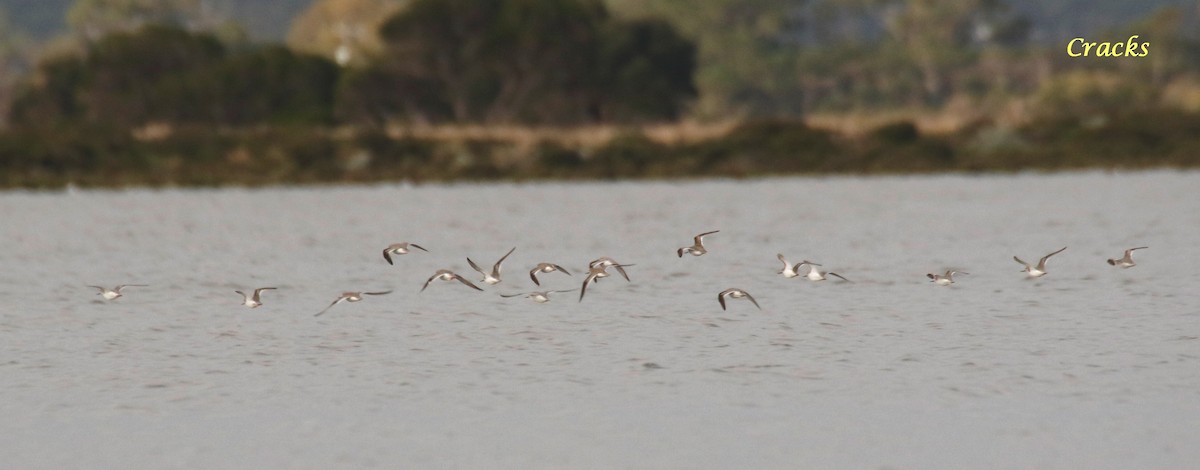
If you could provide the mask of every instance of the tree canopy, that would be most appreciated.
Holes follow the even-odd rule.
[[[545,122],[576,123],[597,121],[612,117],[655,120],[675,118],[696,92],[690,78],[694,70],[694,49],[665,22],[627,23],[611,18],[600,0],[417,0],[384,23],[379,31],[385,43],[379,70],[401,81],[427,81],[436,85],[426,91],[450,113],[450,119],[462,122]],[[663,84],[675,88],[651,101],[635,104],[616,101],[638,98],[633,80],[645,80],[661,92]],[[662,61],[664,52],[680,56]]]
[[[1067,110],[1055,97],[1087,96],[1090,90],[1133,90],[1155,102],[1195,103],[1200,59],[1200,16],[1190,8],[1165,8],[1140,20],[1130,16],[1121,28],[1097,33],[1091,40],[1122,40],[1136,33],[1154,44],[1154,53],[1142,60],[1070,60],[1040,34],[1028,0],[704,0],[315,0],[292,24],[289,55],[277,47],[229,40],[238,34],[225,21],[235,0],[62,0],[72,5],[68,19],[76,34],[39,47],[44,60],[15,93],[16,77],[32,70],[27,36],[0,23],[0,113],[13,96],[18,104],[8,116],[24,122],[28,117],[134,124],[156,119],[240,123],[292,121],[540,124],[631,123],[672,120],[687,116],[704,120],[906,109],[998,112],[1016,102]],[[288,108],[271,93],[286,88],[298,107],[326,106],[322,111]],[[241,110],[224,100],[239,95],[246,105]],[[260,78],[250,69],[258,62],[268,67]],[[295,0],[275,4],[297,12]],[[222,94],[216,82],[238,89]],[[277,88],[249,84],[259,79]]]
[[[13,122],[26,124],[64,122],[133,126],[156,122],[197,123],[232,125],[272,122],[297,122],[322,123],[331,120],[332,98],[337,78],[336,66],[320,57],[299,55],[279,46],[230,53],[212,34],[190,32],[175,28],[151,25],[134,32],[109,34],[92,44],[83,56],[64,56],[42,63],[34,80],[28,84],[13,105]]]
[[[8,105],[11,101],[13,87],[18,77],[24,74],[29,63],[31,46],[32,42],[26,33],[11,23],[7,13],[4,9],[0,7],[0,129],[5,124],[8,116]]]

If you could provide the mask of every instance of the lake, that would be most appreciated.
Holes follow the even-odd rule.
[[[1196,264],[1200,257],[1200,172],[1153,172],[800,178],[651,182],[411,185],[0,193],[0,353],[0,403],[5,461],[11,468],[348,468],[1194,468],[1200,457],[1200,308]],[[629,264],[630,283],[616,274],[590,286],[581,303],[576,292],[554,293],[546,304],[499,296],[533,290],[528,271],[539,262],[558,263],[572,272],[540,274],[544,289],[579,289],[588,261],[603,255]],[[449,268],[478,283],[465,257],[488,267],[513,246],[501,283],[478,292],[456,282],[421,286],[437,269]],[[780,252],[793,262],[810,260],[853,281],[788,279],[778,276]],[[1027,280],[1012,256],[1032,261],[1063,246],[1040,279]],[[395,291],[335,306],[321,317],[313,316],[345,291]],[[744,288],[763,308],[735,298],[723,312],[715,295],[728,287]],[[381,249],[402,240],[428,248],[384,262]],[[699,233],[712,230],[703,257],[675,255]],[[969,272],[950,287],[935,286],[924,275],[951,269]],[[144,284],[104,302],[89,285]],[[248,310],[234,291],[265,287],[262,307]],[[1104,262],[1137,245],[1136,268],[1118,269]]]

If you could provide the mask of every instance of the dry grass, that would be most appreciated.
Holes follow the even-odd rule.
[[[1186,112],[1200,112],[1200,77],[1193,77],[1190,79],[1186,77],[1172,81],[1163,89],[1162,100],[1163,104],[1169,107],[1174,107]]]
[[[839,134],[852,137],[861,136],[872,130],[888,124],[904,121],[910,121],[924,134],[948,134],[956,132],[975,120],[985,116],[980,111],[965,105],[957,106],[953,104],[938,110],[914,109],[901,109],[882,111],[872,111],[841,113],[831,113],[811,114],[804,119],[811,127],[832,131]]]
[[[521,153],[544,141],[552,142],[573,148],[595,148],[603,146],[620,135],[640,134],[655,142],[668,145],[686,144],[716,139],[726,135],[743,121],[726,120],[717,122],[686,121],[671,123],[636,126],[600,125],[572,127],[535,127],[511,125],[445,125],[427,126],[393,125],[388,127],[388,133],[392,138],[411,137],[447,142],[459,142],[467,140],[488,140],[511,143]],[[852,137],[860,136],[880,126],[900,121],[913,121],[923,133],[953,133],[980,116],[979,112],[963,106],[940,111],[918,110],[905,110],[815,114],[804,119],[811,126]]]
[[[724,137],[744,121],[739,118],[713,122],[689,120],[672,123],[637,125],[598,125],[565,127],[543,126],[453,124],[439,125],[423,125],[393,124],[387,127],[386,134],[393,138],[409,137],[446,143],[462,143],[468,141],[492,141],[505,143],[519,154],[526,154],[541,142],[552,142],[569,148],[588,149],[603,147],[617,137],[633,134],[643,136],[654,142],[670,146],[715,140]],[[852,138],[859,137],[876,128],[901,121],[912,121],[922,133],[941,134],[956,132],[972,121],[983,116],[982,112],[968,105],[948,106],[941,110],[907,109],[837,113],[810,114],[803,120],[810,126]],[[163,123],[154,123],[132,130],[132,134],[138,141],[156,141],[168,138],[175,132],[174,126]],[[314,132],[325,133],[337,140],[353,140],[359,131],[352,126],[341,126]],[[1021,121],[1025,114],[1012,105],[997,112],[994,117],[1001,120]],[[270,126],[253,128],[219,129],[219,133],[237,135],[267,132]],[[1006,119],[1005,114],[1016,114]]]
[[[600,125],[576,127],[536,127],[500,125],[462,125],[410,126],[394,125],[389,127],[388,134],[394,138],[411,137],[442,141],[487,140],[510,142],[520,149],[531,148],[539,142],[548,141],[576,148],[593,148],[602,146],[621,135],[636,133],[663,144],[676,144],[697,142],[720,137],[726,134],[737,125],[736,120],[714,123],[703,123],[692,121],[676,123],[635,126]]]

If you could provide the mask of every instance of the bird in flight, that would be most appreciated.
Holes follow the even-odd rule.
[[[1119,259],[1108,259],[1107,262],[1110,265],[1117,266],[1126,269],[1137,265],[1132,258],[1132,252],[1136,250],[1148,248],[1144,246],[1142,247],[1131,248],[1124,251],[1124,256]]]
[[[371,295],[375,296],[388,294],[393,291],[389,290],[388,291],[376,292],[343,292],[339,297],[323,310],[313,316],[319,316],[323,314],[335,305],[344,301],[347,302],[357,302],[362,300],[364,295]]]
[[[709,251],[703,246],[703,237],[709,235],[714,234],[719,232],[719,230],[711,231],[699,234],[694,237],[694,245],[687,247],[682,247],[677,250],[678,257],[682,257],[686,253],[691,254],[694,256],[700,256],[705,254]]]
[[[761,310],[761,308],[755,299],[747,292],[741,289],[735,288],[729,288],[718,294],[718,301],[724,311],[726,308],[726,297],[734,299],[745,298],[751,301],[757,308]]]
[[[252,295],[250,296],[239,290],[235,290],[235,292],[243,296],[243,305],[250,308],[256,308],[262,305],[260,296],[262,291],[267,290],[275,290],[277,287],[262,287],[254,290]]]
[[[505,259],[515,251],[515,246],[511,250],[502,257],[494,264],[490,273],[486,272],[468,257],[467,260],[470,266],[485,277],[480,281],[490,285],[493,285],[501,282],[501,266]]]
[[[112,289],[99,286],[88,286],[99,290],[98,296],[100,295],[107,300],[113,300],[123,296],[122,290],[127,287],[146,287],[149,285],[131,284],[129,285],[119,285]]]
[[[1029,278],[1036,278],[1041,277],[1047,274],[1045,266],[1048,259],[1053,256],[1064,251],[1068,247],[1065,247],[1046,255],[1040,259],[1036,266],[1033,266],[1023,261],[1016,256],[1012,257],[1015,261],[1021,264],[1025,267],[1021,272],[1027,273]]]
[[[422,250],[422,251],[429,252],[424,248],[416,244],[405,242],[398,243],[394,243],[385,248],[382,253],[384,258],[390,265],[394,264],[391,255],[402,255],[410,253],[410,247]]]

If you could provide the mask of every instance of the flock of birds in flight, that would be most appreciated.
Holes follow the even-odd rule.
[[[787,261],[783,254],[778,254],[777,258],[784,265],[778,273],[786,278],[803,277],[811,281],[823,281],[832,276],[847,282],[852,282],[840,274],[820,270],[821,264],[805,260],[793,265]],[[579,303],[583,300],[589,285],[609,276],[607,268],[614,268],[628,283],[630,279],[625,269],[635,265],[621,263],[610,257],[603,256],[590,262],[587,273],[579,290]],[[490,271],[485,270],[467,256],[468,265],[483,276],[480,282],[490,285],[500,284],[502,263],[517,249],[513,247],[493,265]],[[433,281],[458,282],[477,291],[484,291],[470,280],[448,269],[439,269],[422,285],[421,292],[425,291]],[[1064,251],[1068,247],[1064,247],[1040,258],[1036,265],[1028,263],[1014,255],[1013,260],[1025,267],[1022,271],[1030,278],[1038,278],[1047,275],[1046,264],[1049,258]],[[394,264],[393,255],[407,255],[414,249],[430,251],[414,243],[401,242],[391,244],[383,250],[382,256],[390,266]],[[746,299],[761,310],[759,304],[749,292],[739,288],[731,288],[721,291],[716,297],[723,311],[727,308],[726,299]],[[390,290],[377,292],[343,292],[335,301],[313,316],[320,316],[339,303],[361,301],[367,295],[376,296],[390,294]],[[676,249],[680,259],[686,254],[701,256],[709,253],[703,242],[704,237],[720,232],[716,230],[695,235],[693,245]],[[558,264],[542,262],[528,272],[535,285],[541,285],[537,275],[558,272],[571,276],[570,272]],[[545,290],[514,294],[499,294],[505,298],[524,296],[539,304],[549,302],[551,293],[572,292],[576,289],[562,290]],[[129,287],[149,287],[144,284],[124,284],[111,289],[100,286],[88,286],[99,290],[98,294],[106,300],[114,300],[123,296],[122,289]],[[932,283],[941,286],[948,286],[955,283],[954,276],[970,274],[962,271],[948,270],[943,274],[930,273],[926,275]],[[242,305],[251,308],[262,306],[261,296],[263,291],[278,289],[274,287],[262,287],[256,289],[249,295],[239,290],[233,291],[243,296]],[[1124,268],[1137,266],[1132,257],[1133,251],[1148,248],[1143,246],[1126,249],[1122,258],[1106,260],[1109,265]]]

